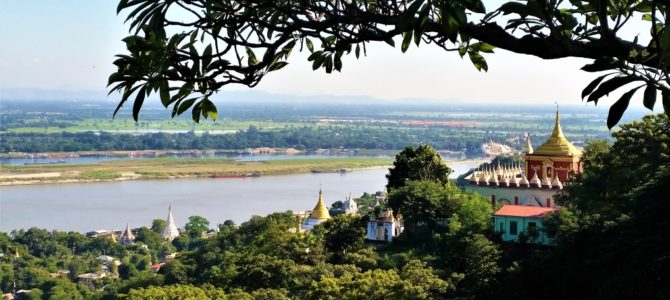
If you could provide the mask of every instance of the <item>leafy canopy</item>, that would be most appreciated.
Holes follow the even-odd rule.
[[[121,99],[114,114],[134,95],[133,116],[137,121],[144,100],[152,93],[157,93],[165,107],[172,106],[172,117],[190,110],[195,123],[202,117],[217,119],[217,109],[210,97],[227,85],[236,84],[254,87],[269,73],[285,67],[293,50],[309,51],[313,69],[324,69],[327,73],[343,70],[343,55],[366,55],[368,44],[383,42],[395,47],[396,39],[401,40],[400,49],[404,53],[411,45],[430,44],[468,58],[478,70],[489,70],[483,53],[492,53],[494,47],[547,59],[577,57],[595,59],[581,69],[588,72],[606,72],[584,88],[582,97],[597,104],[600,99],[617,89],[626,91],[611,107],[607,124],[611,128],[618,122],[636,92],[644,89],[643,104],[650,109],[654,108],[660,90],[664,110],[670,115],[670,80],[668,76],[670,45],[670,5],[667,1],[633,0],[607,1],[603,0],[573,1],[552,0],[510,1],[492,9],[486,9],[482,0],[346,1],[331,0],[309,1],[120,0],[117,11],[126,13],[132,35],[124,39],[128,53],[119,55],[114,63],[119,69],[109,77],[110,92],[121,92]],[[623,32],[637,31],[640,17],[642,25],[642,38],[625,36]]]
[[[444,162],[435,149],[424,144],[417,147],[408,146],[402,151],[396,155],[393,165],[386,177],[388,181],[386,186],[389,191],[398,188],[403,187],[407,182],[415,180],[424,180],[433,181],[444,185],[449,182],[448,175],[453,171]]]

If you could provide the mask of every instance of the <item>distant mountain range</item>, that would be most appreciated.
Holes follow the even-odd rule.
[[[520,103],[510,99],[502,99],[498,101],[486,103],[480,101],[453,99],[455,98],[435,99],[405,98],[395,99],[384,99],[363,95],[296,95],[273,93],[252,89],[247,90],[232,90],[220,92],[213,97],[215,103],[226,104],[293,104],[299,105],[322,104],[330,104],[354,106],[361,105],[396,105],[404,107],[409,106],[440,106],[451,105],[457,107],[474,107],[492,111],[524,109],[528,108],[553,111],[555,106],[545,103]],[[116,92],[108,97],[106,91],[28,88],[0,88],[0,101],[60,101],[116,103],[120,97]],[[603,113],[609,110],[610,102],[605,102],[601,105],[594,107],[590,104],[584,104],[589,108],[585,110],[584,105],[567,105],[561,104],[561,111],[565,113],[572,112],[584,112],[588,111]],[[643,107],[641,101],[633,101],[623,120],[632,119],[651,112]],[[163,108],[154,94],[145,101],[145,108]],[[662,105],[656,105],[656,112],[662,112]]]

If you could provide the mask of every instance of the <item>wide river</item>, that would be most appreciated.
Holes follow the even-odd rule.
[[[84,232],[102,229],[122,230],[127,223],[132,227],[149,226],[153,219],[166,218],[168,206],[173,206],[173,213],[177,226],[183,227],[189,216],[198,215],[207,218],[212,226],[230,219],[239,224],[254,215],[266,215],[273,212],[292,210],[311,210],[315,204],[321,187],[327,206],[350,195],[357,197],[366,192],[372,193],[383,190],[386,183],[385,175],[388,169],[378,169],[358,170],[344,174],[329,173],[285,175],[238,179],[196,179],[150,180],[96,183],[53,184],[0,187],[0,231],[8,232],[14,229],[35,227],[49,229]],[[479,164],[471,161],[449,163],[454,170],[452,178]]]

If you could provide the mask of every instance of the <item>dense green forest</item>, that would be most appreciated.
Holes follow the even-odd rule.
[[[288,128],[270,131],[260,130],[252,125],[246,130],[230,134],[207,134],[197,135],[193,132],[183,133],[149,133],[140,135],[103,132],[53,133],[49,134],[31,133],[12,133],[0,134],[0,152],[23,152],[34,153],[38,152],[134,150],[178,150],[197,149],[201,150],[214,149],[240,149],[262,147],[295,148],[299,150],[324,148],[329,149],[335,148],[392,150],[401,149],[405,146],[426,143],[439,149],[465,152],[472,155],[481,153],[481,144],[491,139],[500,140],[500,134],[483,134],[477,137],[458,134],[455,129],[449,130],[437,130],[426,128],[412,130],[384,128],[335,127],[331,126]]]
[[[369,194],[359,200],[364,204],[360,216],[339,215],[319,225],[310,233],[294,233],[295,218],[292,212],[275,213],[264,217],[256,216],[238,226],[228,221],[217,226],[218,230],[211,238],[200,238],[208,223],[201,218],[191,217],[185,233],[169,244],[161,241],[159,233],[165,224],[159,220],[139,230],[137,244],[126,246],[113,243],[109,238],[89,238],[77,233],[51,232],[35,228],[0,234],[0,291],[12,290],[14,280],[21,289],[32,289],[28,299],[255,299],[489,299],[493,297],[508,299],[611,299],[615,298],[668,299],[670,236],[667,230],[670,207],[665,190],[670,179],[670,121],[666,115],[646,116],[642,121],[625,124],[613,135],[616,142],[591,141],[584,150],[584,171],[567,183],[557,199],[562,209],[546,221],[547,233],[553,238],[553,246],[544,247],[526,243],[504,243],[491,229],[490,216],[494,209],[485,198],[461,190],[450,181],[445,184],[438,176],[415,176],[431,170],[449,171],[447,167],[434,169],[436,152],[429,147],[409,148],[397,156],[394,166],[406,180],[396,180],[389,191],[387,203],[403,213],[406,231],[390,244],[364,242],[365,225],[372,198]],[[75,275],[101,269],[96,257],[103,253],[118,258],[122,265],[109,269],[113,275],[96,282],[95,291],[74,280]],[[174,261],[166,263],[156,274],[148,267],[173,250],[179,253]],[[53,278],[50,274],[62,269],[69,270],[69,274]]]

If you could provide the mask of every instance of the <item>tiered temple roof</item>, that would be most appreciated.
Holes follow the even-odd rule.
[[[499,166],[494,168],[488,167],[474,171],[467,180],[473,185],[497,187],[520,188],[553,189],[563,189],[563,184],[558,176],[552,175],[556,171],[552,171],[549,178],[545,172],[540,179],[536,171],[528,174],[519,166],[514,164],[503,167]],[[582,154],[576,147],[565,138],[560,123],[560,117],[557,110],[556,114],[555,125],[551,135],[547,141],[535,150],[533,150],[530,140],[530,135],[526,133],[525,144],[522,151],[526,162],[533,157],[537,156],[544,157],[578,157]],[[531,173],[533,176],[529,178]]]

